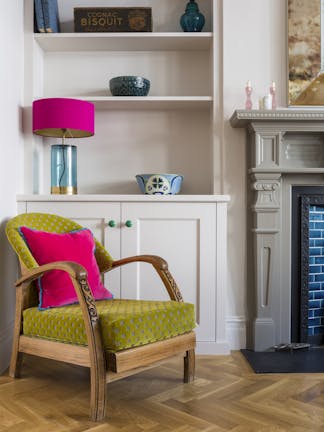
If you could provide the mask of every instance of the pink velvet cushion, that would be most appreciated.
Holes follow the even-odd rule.
[[[109,299],[113,297],[111,293],[104,287],[101,281],[99,269],[94,255],[95,245],[92,233],[87,229],[78,230],[67,233],[54,233],[35,230],[22,226],[19,230],[31,252],[38,264],[41,265],[57,261],[74,261],[84,266],[88,273],[88,282],[93,295],[96,300]],[[42,278],[38,279],[39,299],[39,309],[44,309],[61,306],[78,302],[76,293],[69,275],[65,272],[61,270],[54,270],[44,274]]]

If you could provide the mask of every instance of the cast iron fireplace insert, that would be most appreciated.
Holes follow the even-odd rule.
[[[292,234],[291,269],[291,342],[305,342],[314,345],[324,345],[324,339],[324,219],[324,186],[293,186],[292,191]]]

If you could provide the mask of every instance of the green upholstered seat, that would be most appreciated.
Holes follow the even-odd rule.
[[[96,305],[100,319],[103,344],[105,349],[114,352],[158,341],[185,333],[194,329],[195,325],[194,307],[192,304],[173,301],[154,301],[120,300],[109,300],[97,301]],[[39,311],[37,307],[29,308],[23,312],[23,331],[24,335],[80,345],[87,345],[86,333],[80,305],[72,305]]]

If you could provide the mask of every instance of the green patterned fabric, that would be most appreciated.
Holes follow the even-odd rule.
[[[25,266],[29,269],[38,267],[38,265],[18,230],[20,226],[26,226],[31,228],[48,232],[63,233],[69,232],[83,227],[72,220],[51,214],[41,213],[24,213],[13,218],[6,224],[6,233],[9,241],[15,251]],[[112,259],[104,247],[95,239],[96,249],[95,256],[101,273],[111,267]]]
[[[100,318],[102,337],[105,349],[113,352],[154,342],[189,332],[195,328],[194,304],[171,301],[154,301],[120,300],[105,300],[96,302],[98,313]],[[23,313],[23,334],[28,336],[81,345],[87,345],[86,333],[81,310],[78,304],[64,307],[48,309],[40,312],[37,307],[26,309]]]

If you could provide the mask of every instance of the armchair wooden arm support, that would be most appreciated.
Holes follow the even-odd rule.
[[[22,351],[19,344],[19,338],[21,333],[22,321],[22,312],[25,308],[24,301],[24,290],[31,282],[40,277],[46,272],[54,270],[61,270],[67,272],[70,277],[76,292],[82,312],[86,330],[89,353],[91,381],[91,418],[95,420],[103,418],[105,411],[106,401],[105,384],[106,366],[105,355],[102,342],[99,317],[97,311],[94,298],[88,284],[87,277],[87,271],[79,263],[64,261],[60,261],[47,264],[28,270],[24,269],[24,274],[16,282],[17,291],[16,296],[16,323],[14,333],[14,346],[9,371],[9,375],[13,377],[19,375],[20,363],[19,353]]]
[[[127,264],[137,262],[145,262],[151,264],[155,269],[159,275],[169,295],[170,299],[175,301],[182,302],[183,298],[181,293],[172,275],[168,269],[168,263],[162,258],[158,256],[154,255],[139,255],[135,256],[129,257],[118,260],[112,262],[112,267],[108,271],[112,270],[114,268]]]
[[[114,261],[113,260],[112,267],[112,268],[124,265],[129,263],[136,262],[146,262],[152,264],[155,268],[163,270],[168,269],[168,263],[162,258],[158,256],[154,255],[136,255],[138,256],[133,256]]]
[[[74,286],[80,305],[86,308],[86,309],[91,321],[98,321],[98,317],[96,309],[95,302],[87,281],[87,271],[83,266],[75,262],[67,261],[57,261],[34,268],[33,269],[25,270],[24,274],[16,281],[15,285],[17,288],[27,286],[35,280],[43,276],[44,273],[54,270],[61,270],[68,273]]]
[[[62,261],[54,262],[49,264],[45,264],[41,266],[31,269],[27,271],[16,281],[15,286],[17,287],[25,283],[30,283],[40,277],[45,273],[52,270],[62,270],[67,272],[71,276],[77,280],[82,280],[87,278],[87,272],[84,267],[79,264],[74,262]]]

